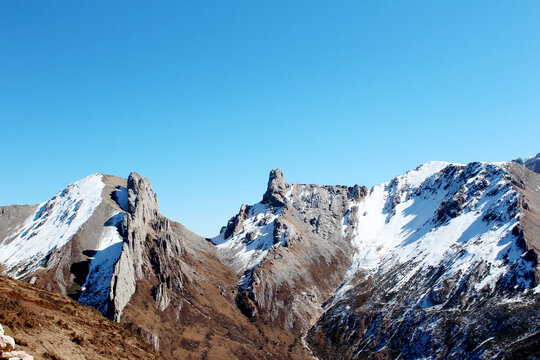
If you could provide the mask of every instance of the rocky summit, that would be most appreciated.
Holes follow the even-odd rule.
[[[207,240],[161,214],[158,199],[147,178],[132,172],[127,179],[95,173],[61,190],[54,198],[37,205],[0,207],[0,266],[12,289],[20,288],[52,291],[99,310],[109,331],[127,331],[153,348],[151,357],[177,359],[529,359],[540,357],[540,272],[537,258],[540,249],[540,173],[539,156],[502,163],[475,162],[468,164],[429,162],[376,187],[288,184],[281,169],[271,170],[266,191],[258,204],[244,204],[215,237]],[[55,349],[58,358],[78,358],[86,342],[71,341],[63,356],[61,342]],[[35,330],[13,321],[21,338]],[[44,351],[34,340],[23,349],[31,354]],[[4,301],[17,301],[15,292],[2,294]],[[58,306],[40,305],[49,311],[58,315]]]

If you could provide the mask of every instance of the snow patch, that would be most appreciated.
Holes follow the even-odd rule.
[[[274,246],[279,246],[283,245],[284,239],[275,244],[273,234],[275,225],[274,220],[278,217],[281,212],[281,208],[277,209],[262,203],[258,203],[249,207],[247,216],[242,225],[242,230],[226,239],[224,237],[224,232],[210,240],[217,245],[219,253],[230,255],[231,266],[237,273],[241,273],[258,265],[263,260],[270,249]]]
[[[83,292],[79,298],[79,302],[97,309],[107,315],[108,305],[108,301],[112,276],[114,271],[114,267],[121,254],[122,250],[123,238],[122,239],[124,212],[118,212],[105,223],[98,248],[94,251],[89,252],[87,255],[91,256],[88,275],[85,283],[83,287]]]

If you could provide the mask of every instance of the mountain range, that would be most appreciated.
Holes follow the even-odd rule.
[[[64,295],[96,310],[126,331],[153,347],[153,356],[174,359],[513,359],[540,357],[540,271],[537,258],[540,250],[540,154],[530,158],[498,163],[476,162],[465,164],[431,161],[378,186],[327,186],[287,183],[281,169],[271,170],[266,191],[258,204],[243,205],[214,238],[203,238],[160,213],[158,198],[147,179],[135,172],[125,178],[95,173],[66,187],[48,201],[35,205],[0,206],[0,269],[11,285],[23,289]],[[83,353],[59,346],[56,358],[85,358]],[[6,315],[0,315],[0,322],[7,321],[21,334],[26,328]],[[38,358],[46,358],[44,346],[24,348]]]

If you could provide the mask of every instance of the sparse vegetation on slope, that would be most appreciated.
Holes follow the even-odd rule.
[[[101,360],[110,359],[161,359],[160,355],[141,339],[126,328],[104,317],[95,309],[81,305],[67,297],[41,289],[22,282],[4,277],[0,277],[0,323],[5,325],[6,334],[14,338],[18,349],[34,355],[36,359],[64,360],[89,359]]]

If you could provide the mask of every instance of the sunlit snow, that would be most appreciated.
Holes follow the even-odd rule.
[[[398,264],[408,264],[409,269],[392,290],[397,291],[408,283],[411,278],[423,270],[445,263],[445,276],[467,273],[481,262],[488,265],[485,275],[475,286],[476,290],[494,287],[496,283],[509,269],[509,264],[520,260],[523,250],[517,248],[511,231],[518,222],[519,213],[512,214],[511,209],[519,196],[501,173],[499,164],[477,163],[466,166],[432,161],[391,181],[372,188],[367,197],[358,201],[358,221],[352,243],[357,248],[352,265],[347,274],[347,279],[336,295],[336,301],[352,287],[350,283],[354,275],[359,271],[370,273],[390,269]],[[437,223],[437,210],[461,190],[466,195],[463,210],[457,216]],[[449,166],[455,167],[456,177],[439,182],[440,171]],[[461,184],[459,176],[467,170],[467,181]],[[518,279],[517,283],[526,287],[530,285],[525,279]],[[485,219],[487,213],[503,219]],[[529,266],[524,261],[523,266]]]
[[[92,306],[106,314],[107,310],[107,300],[109,295],[111,279],[113,274],[115,264],[121,254],[123,241],[122,235],[120,233],[123,228],[124,212],[118,212],[108,220],[103,229],[98,249],[87,254],[93,258],[89,265],[89,272],[80,297],[79,301],[85,305]]]
[[[8,269],[17,265],[24,263],[26,267],[25,272],[38,265],[41,260],[53,249],[58,249],[65,245],[70,239],[89,218],[100,203],[102,199],[101,195],[104,185],[101,174],[93,174],[69,186],[47,202],[40,204],[35,212],[28,218],[26,222],[0,245],[0,263],[5,264]],[[19,277],[25,274],[15,274]]]

